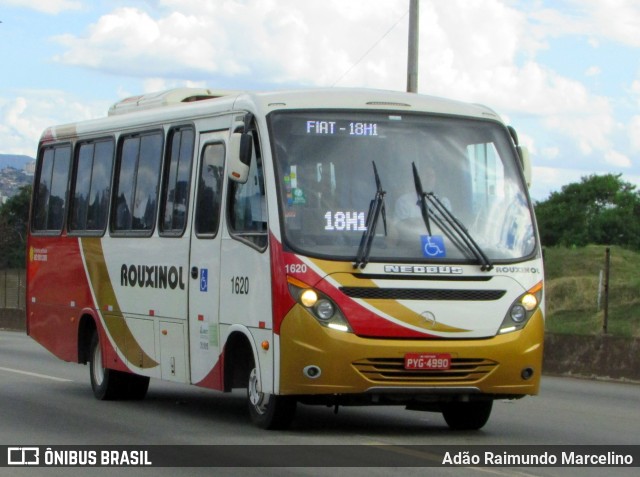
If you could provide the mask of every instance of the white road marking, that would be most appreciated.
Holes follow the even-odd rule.
[[[41,374],[24,371],[9,368],[1,367],[0,366],[0,370],[29,376],[61,382],[72,382],[72,380],[68,379],[61,378],[43,375]]]

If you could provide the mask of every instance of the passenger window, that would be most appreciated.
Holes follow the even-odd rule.
[[[195,228],[197,236],[214,236],[218,230],[220,213],[224,172],[225,146],[220,143],[206,145],[202,154],[201,163],[199,174],[199,180],[196,212],[195,221]]]
[[[69,229],[76,232],[91,231],[101,233],[105,229],[108,211],[114,145],[112,140],[108,140],[82,144],[79,148],[76,160],[74,187],[71,197],[71,215]]]
[[[185,230],[187,214],[194,143],[194,132],[192,128],[183,128],[172,131],[169,138],[168,153],[165,166],[165,183],[163,189],[162,231],[167,234],[180,235]]]
[[[247,242],[259,249],[264,249],[268,244],[267,210],[262,161],[260,154],[260,149],[257,143],[257,135],[254,131],[254,148],[251,160],[247,183],[241,184],[230,180],[228,223],[230,231],[234,237]]]
[[[116,232],[136,231],[143,232],[147,235],[152,232],[155,220],[162,153],[163,139],[162,132],[127,137],[122,141],[121,145],[114,199],[115,203],[112,213],[112,229]]]
[[[66,196],[68,184],[71,149],[69,145],[49,147],[43,150],[38,179],[32,226],[34,231],[53,231],[60,232],[63,226],[66,207]]]

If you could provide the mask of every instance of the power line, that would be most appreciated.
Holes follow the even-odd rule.
[[[410,13],[408,9],[372,46],[353,64],[349,68],[330,86],[333,87],[338,83],[354,69],[372,50],[376,48],[379,43],[388,36],[405,17]]]

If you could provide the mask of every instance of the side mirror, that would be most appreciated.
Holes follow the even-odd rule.
[[[524,146],[520,146],[518,136],[516,130],[511,126],[506,126],[509,132],[515,146],[518,156],[520,160],[520,164],[523,171],[524,176],[527,187],[530,188],[532,181],[532,173],[530,157],[528,149]]]
[[[229,145],[229,170],[228,175],[231,180],[243,184],[247,182],[252,154],[252,137],[250,133],[233,133],[230,138]]]
[[[524,146],[517,146],[516,148],[519,156],[526,184],[530,189],[532,182],[532,173],[531,162],[529,153],[528,149]]]

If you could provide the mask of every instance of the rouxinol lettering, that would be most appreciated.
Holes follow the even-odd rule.
[[[121,267],[121,286],[128,287],[152,288],[165,289],[175,289],[179,287],[181,290],[185,290],[185,285],[183,271],[183,267],[155,265],[148,266],[146,265],[131,265],[123,264]]]

